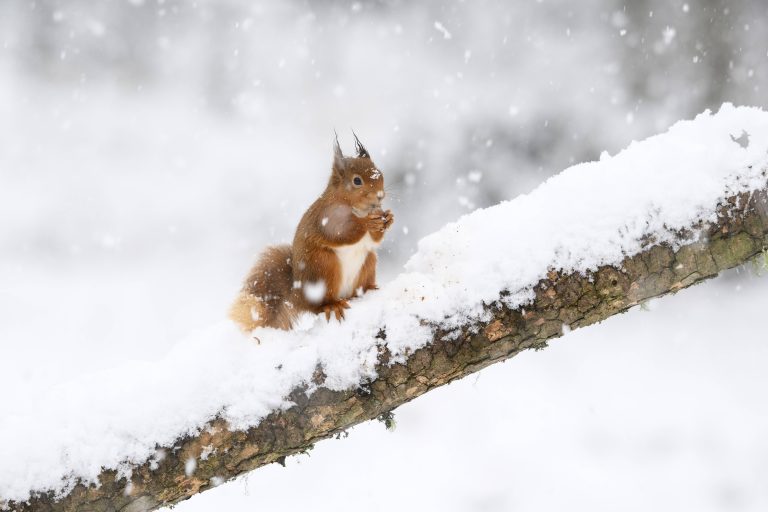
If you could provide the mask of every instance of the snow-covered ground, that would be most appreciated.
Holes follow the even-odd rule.
[[[421,241],[405,272],[355,303],[345,322],[338,326],[308,314],[301,327],[287,333],[270,329],[258,330],[259,346],[226,321],[197,331],[151,358],[128,357],[118,364],[93,364],[74,374],[27,372],[32,359],[23,355],[16,363],[22,374],[12,375],[13,382],[28,381],[0,404],[9,414],[0,424],[0,437],[17,440],[0,448],[0,492],[5,499],[24,500],[30,491],[63,490],[78,478],[95,483],[102,468],[129,469],[121,463],[143,463],[153,455],[155,445],[168,446],[178,437],[195,432],[220,413],[234,428],[248,428],[277,408],[291,406],[284,399],[295,386],[308,383],[319,363],[327,376],[324,385],[334,389],[349,389],[375,376],[376,334],[382,326],[387,329],[387,344],[395,360],[432,339],[424,321],[451,326],[480,318],[483,306],[508,289],[511,308],[527,304],[531,289],[552,267],[567,272],[594,270],[642,250],[639,239],[675,240],[669,234],[715,216],[715,208],[729,195],[764,187],[768,155],[768,112],[726,105],[716,114],[704,113],[692,121],[678,123],[666,133],[635,144],[617,155],[567,169],[528,195],[468,215]],[[572,194],[582,199],[577,205],[567,201]]]
[[[394,188],[388,201],[398,220],[382,249],[382,282],[392,282],[422,237],[471,210],[532,190],[554,171],[628,145],[722,101],[765,106],[767,20],[762,2],[582,2],[578,8],[559,0],[518,4],[500,1],[399,3],[359,2],[136,1],[95,4],[86,0],[0,3],[0,425],[25,434],[4,439],[1,487],[48,479],[60,467],[96,468],[70,451],[41,464],[62,439],[97,449],[112,446],[108,436],[77,424],[78,408],[88,401],[114,419],[130,417],[136,400],[161,378],[159,368],[182,369],[164,385],[194,398],[178,406],[197,411],[201,403],[216,405],[218,389],[201,387],[200,340],[221,318],[255,253],[267,243],[289,240],[300,214],[326,182],[332,128],[355,128]],[[768,443],[764,439],[766,412],[759,392],[767,386],[763,340],[766,281],[742,271],[592,328],[571,333],[544,352],[526,354],[403,406],[395,434],[374,423],[354,429],[347,440],[320,443],[310,455],[288,460],[288,469],[269,467],[182,504],[181,510],[317,509],[323,510],[444,508],[448,510],[763,510],[768,507]],[[207,353],[213,364],[226,364],[243,346]],[[159,422],[148,436],[180,426]],[[117,444],[141,452],[144,440],[131,445],[122,438]],[[38,446],[28,442],[32,433],[45,434]]]

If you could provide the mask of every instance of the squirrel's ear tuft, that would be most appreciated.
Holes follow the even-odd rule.
[[[355,133],[353,129],[352,131],[354,138],[357,152],[357,156],[360,158],[366,158],[370,159],[370,156],[365,147],[364,147]]]
[[[345,165],[344,156],[341,149],[338,138],[338,134],[334,131],[335,138],[334,147],[333,168],[333,172],[339,174],[343,174],[345,169]]]

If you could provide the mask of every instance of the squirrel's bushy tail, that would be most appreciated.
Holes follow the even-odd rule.
[[[250,331],[257,327],[270,327],[288,330],[292,325],[297,315],[292,297],[294,293],[293,286],[293,272],[291,263],[292,249],[290,245],[280,245],[266,248],[250,272],[239,294],[230,309],[229,316],[234,321],[245,331]]]

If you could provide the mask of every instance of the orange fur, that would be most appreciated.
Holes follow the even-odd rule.
[[[358,276],[358,279],[355,285],[355,290],[361,289],[365,292],[377,288],[375,276],[377,257],[375,253],[370,252],[367,256]]]
[[[348,246],[354,246],[353,251],[367,250],[368,244],[356,246],[368,234],[373,242],[379,243],[394,220],[392,213],[381,209],[381,201],[384,197],[383,177],[357,139],[358,157],[344,157],[336,142],[331,176],[324,192],[307,210],[299,223],[291,246],[286,245],[267,248],[249,274],[230,311],[230,317],[247,332],[261,325],[289,330],[300,312],[325,313],[327,319],[333,314],[339,321],[344,318],[344,310],[348,308],[347,296],[342,296],[342,263],[336,250]],[[356,276],[348,273],[349,279],[354,278],[354,291],[361,287],[364,292],[376,288],[375,277],[376,254],[370,249],[364,258]],[[354,258],[362,258],[364,253],[356,251]],[[352,282],[345,280],[347,288]]]
[[[260,326],[268,326],[289,330],[298,313],[294,305],[295,300],[294,296],[291,261],[292,255],[292,248],[288,245],[281,245],[267,248],[249,273],[240,292],[230,310],[230,317],[240,325],[244,330],[249,331]]]

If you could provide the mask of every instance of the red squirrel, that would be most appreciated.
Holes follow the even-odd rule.
[[[381,203],[385,196],[383,175],[373,162],[368,152],[354,133],[357,157],[344,157],[336,136],[331,175],[325,190],[304,214],[299,223],[292,244],[267,247],[249,273],[240,292],[230,310],[230,316],[244,331],[249,332],[257,327],[270,327],[289,330],[301,312],[324,313],[328,322],[333,314],[340,323],[344,316],[344,310],[350,307],[348,299],[376,288],[376,248],[394,220],[391,210],[382,210]]]

